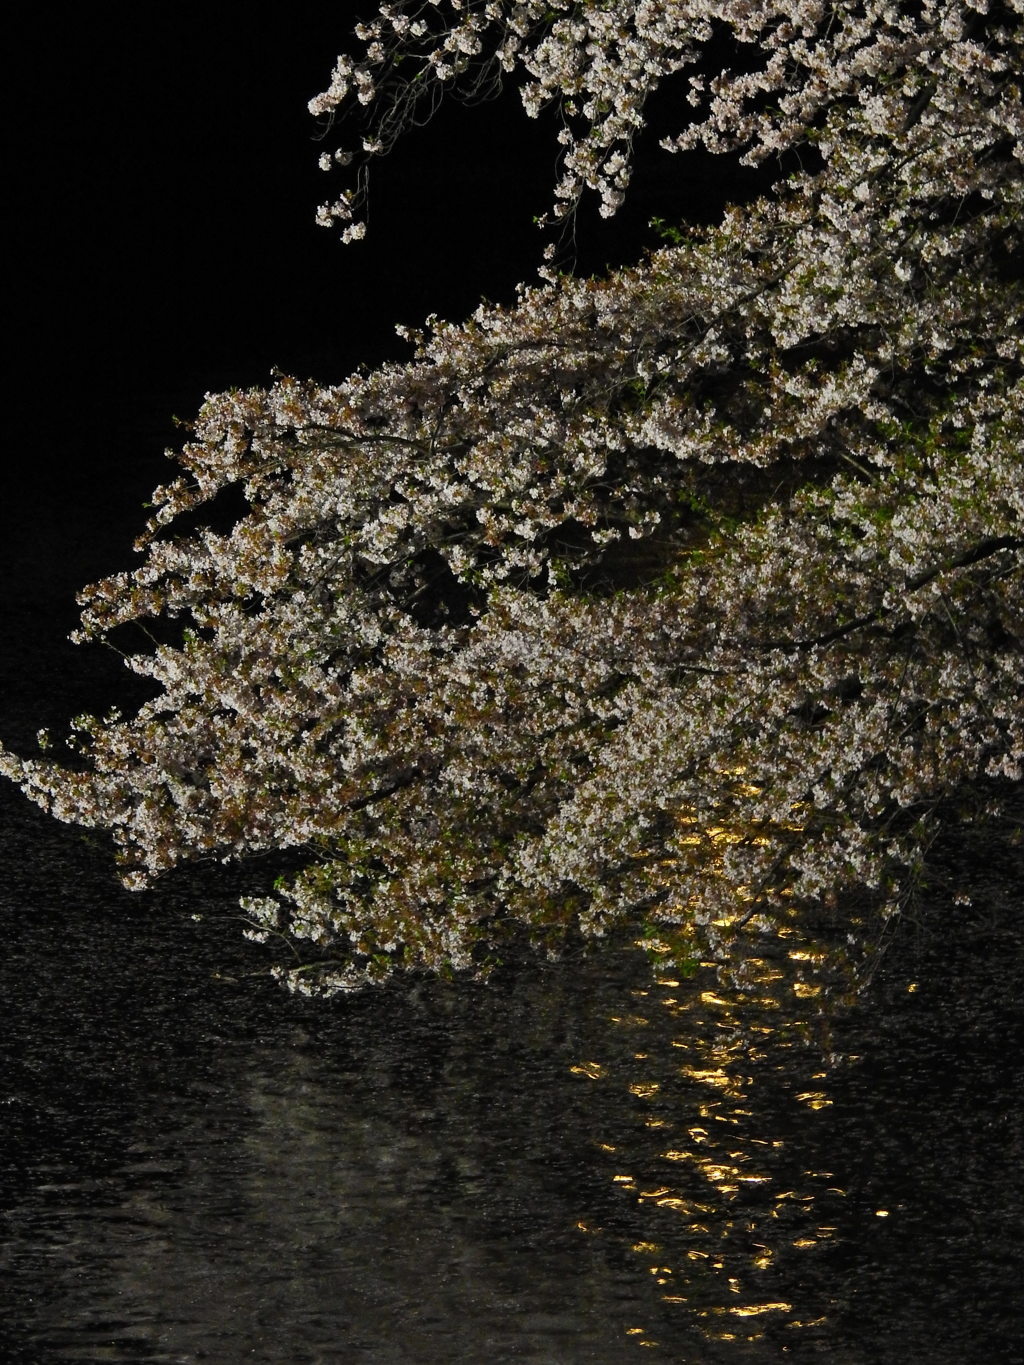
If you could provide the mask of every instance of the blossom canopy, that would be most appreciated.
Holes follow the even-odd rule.
[[[379,155],[451,85],[471,94],[515,75],[528,112],[557,103],[564,149],[556,214],[593,189],[611,213],[625,191],[647,100],[661,84],[680,95],[673,145],[762,159],[800,151],[804,165],[709,228],[680,227],[662,247],[600,280],[546,272],[508,307],[482,306],[461,325],[432,320],[409,358],[328,386],[279,376],[268,389],[209,395],[141,542],[142,564],[85,590],[80,640],[111,639],[154,692],[133,715],[78,718],[75,761],[0,753],[0,768],[59,818],[111,830],[126,884],[137,886],[191,858],[279,857],[276,884],[243,901],[255,936],[290,938],[297,956],[279,969],[296,989],[329,994],[406,969],[485,973],[513,939],[549,948],[629,922],[714,945],[793,906],[861,900],[892,914],[913,894],[944,821],[991,816],[1020,782],[1024,757],[1024,525],[1021,243],[1024,3],[750,3],[745,0],[437,0],[387,5],[359,31],[364,57],[342,57],[314,113],[362,108],[365,136],[324,165]],[[246,507],[228,532],[203,523],[204,509],[233,487]],[[358,181],[320,216],[358,237]],[[172,622],[164,643],[135,650],[131,626],[155,617]]]

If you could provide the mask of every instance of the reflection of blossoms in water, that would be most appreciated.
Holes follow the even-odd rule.
[[[1018,1175],[1021,1057],[1009,1044],[1021,989],[1020,912],[1002,894],[1007,876],[1020,878],[1020,799],[997,837],[966,826],[936,851],[940,866],[974,868],[975,905],[967,916],[948,918],[953,892],[938,897],[933,912],[867,951],[847,956],[843,918],[793,916],[780,934],[747,934],[724,965],[704,961],[689,976],[676,971],[666,951],[651,982],[638,984],[611,1017],[615,1033],[572,1068],[585,1094],[630,1096],[633,1120],[595,1131],[595,1151],[604,1168],[608,1195],[580,1220],[580,1235],[617,1252],[648,1291],[646,1311],[637,1311],[630,1340],[656,1359],[705,1365],[765,1365],[790,1355],[850,1362],[931,1359],[951,1363],[1014,1359],[1019,1340],[1020,1184]]]
[[[637,1102],[637,1123],[628,1150],[598,1142],[613,1184],[631,1203],[614,1235],[627,1236],[638,1272],[651,1277],[650,1321],[632,1330],[633,1344],[652,1349],[692,1337],[731,1362],[758,1343],[795,1344],[830,1331],[828,1298],[801,1273],[800,1260],[833,1242],[848,1195],[833,1169],[806,1168],[788,1140],[791,1129],[806,1138],[806,1115],[829,1109],[831,1070],[843,1060],[832,1051],[830,1021],[856,983],[857,973],[840,945],[823,935],[813,939],[795,916],[773,933],[748,936],[743,952],[732,947],[727,978],[717,964],[706,960],[685,976],[674,975],[667,944],[655,945],[661,963],[649,986],[632,990],[628,1009],[610,1018],[619,1029],[619,1046],[612,1057],[585,1059],[572,1068],[579,1076],[611,1086],[627,1085]],[[608,1231],[583,1219],[580,1232],[602,1237]]]

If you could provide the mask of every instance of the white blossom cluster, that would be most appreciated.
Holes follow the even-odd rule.
[[[208,395],[174,482],[157,491],[141,567],[86,589],[80,639],[111,638],[156,694],[133,715],[76,720],[74,764],[0,753],[0,769],[59,818],[112,830],[126,885],[137,886],[189,858],[281,855],[275,891],[244,901],[255,938],[289,937],[299,958],[282,972],[299,991],[344,991],[402,968],[483,973],[512,937],[550,948],[630,919],[706,934],[802,903],[840,905],[850,893],[892,912],[913,892],[942,821],[998,804],[1024,766],[1024,369],[1021,283],[1024,5],[720,3],[463,3],[385,6],[364,31],[366,63],[341,62],[321,112],[351,96],[407,119],[416,82],[454,79],[485,56],[529,72],[528,100],[562,99],[569,129],[563,203],[585,185],[621,187],[647,89],[686,66],[702,119],[681,118],[680,141],[761,155],[813,143],[821,165],[604,280],[554,277],[457,325],[432,321],[411,359],[327,387],[279,377],[269,390]],[[231,487],[248,506],[229,532],[175,530]],[[745,74],[703,75],[723,25],[751,51]],[[162,617],[169,642],[133,652],[132,624]],[[385,147],[399,126],[380,115],[376,136]]]
[[[629,183],[633,145],[645,126],[650,96],[666,85],[676,99],[678,131],[662,140],[667,149],[738,150],[751,165],[795,148],[816,147],[828,158],[853,129],[874,143],[881,168],[887,144],[921,124],[914,140],[919,149],[950,131],[962,85],[1002,87],[1008,105],[1014,98],[1012,51],[1002,42],[1020,20],[1017,0],[925,0],[912,6],[874,0],[858,5],[802,0],[755,4],[748,0],[394,0],[356,30],[364,55],[338,57],[329,87],[309,103],[328,129],[337,111],[355,103],[364,111],[363,134],[354,144],[320,156],[322,170],[358,165],[355,182],[318,210],[322,225],[341,225],[346,241],[361,236],[366,163],[389,151],[408,126],[428,120],[447,92],[467,99],[484,98],[509,78],[517,82],[528,115],[553,107],[559,116],[562,163],[553,206],[556,218],[570,213],[585,190],[596,191],[605,217],[617,211]],[[977,190],[970,157],[957,178]],[[1019,113],[1010,137],[1021,139]],[[914,174],[926,174],[926,162],[918,162]]]

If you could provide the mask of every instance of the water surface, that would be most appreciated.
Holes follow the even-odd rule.
[[[819,1014],[815,966],[796,938],[775,940],[753,964],[745,992],[723,986],[708,967],[686,980],[625,951],[514,972],[487,987],[412,985],[323,1005],[293,1000],[260,974],[260,949],[241,941],[229,894],[213,870],[135,898],[116,888],[105,855],[3,790],[3,1182],[6,1209],[0,1235],[7,1355],[19,1362],[331,1362],[373,1365],[531,1361],[551,1365],[616,1365],[633,1359],[732,1364],[825,1357],[842,1365],[1021,1361],[1021,1332],[1021,945],[1018,927],[976,909],[947,927],[934,918],[901,927],[868,988],[851,1006]]]

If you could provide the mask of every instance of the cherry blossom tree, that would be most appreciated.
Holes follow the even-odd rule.
[[[510,307],[482,306],[461,325],[431,319],[408,360],[326,386],[279,376],[269,389],[209,395],[141,541],[142,565],[86,589],[79,639],[111,642],[153,691],[135,714],[76,718],[66,760],[0,753],[0,768],[57,818],[110,830],[129,887],[192,859],[277,861],[275,884],[243,901],[253,937],[289,939],[294,956],[278,970],[296,990],[330,994],[406,969],[483,974],[520,939],[548,949],[622,925],[727,951],[731,935],[763,929],[792,906],[867,904],[881,916],[899,912],[927,875],[930,848],[949,821],[994,819],[1019,788],[1024,760],[1024,524],[1021,246],[1024,0],[915,3],[717,0],[416,0],[387,4],[358,32],[365,53],[341,58],[313,112],[363,111],[355,146],[322,158],[354,178],[319,217],[358,238],[363,168],[450,90],[477,97],[504,79],[519,81],[527,113],[557,107],[564,153],[552,217],[563,218],[592,190],[611,214],[627,189],[633,146],[657,87],[677,94],[678,126],[665,145],[797,165],[766,198],[727,209],[717,227],[680,229],[636,265],[593,280],[546,270]],[[203,519],[228,489],[244,494],[244,511],[226,533]],[[166,623],[158,646],[136,628],[155,619]]]

